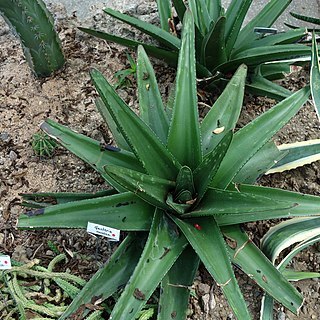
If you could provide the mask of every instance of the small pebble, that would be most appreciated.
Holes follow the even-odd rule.
[[[5,141],[3,142],[8,142],[10,140],[10,136],[9,133],[5,132],[1,132],[0,135],[0,140]]]
[[[46,253],[47,256],[54,256],[54,255],[53,251],[49,250],[47,250]]]
[[[286,319],[285,314],[283,311],[279,311],[278,316],[278,318],[276,319],[281,320],[285,320]]]
[[[203,296],[207,294],[209,294],[210,290],[210,286],[208,284],[200,283],[198,286],[197,293],[198,291],[198,295]]]
[[[17,158],[18,157],[15,151],[11,150],[9,153],[9,157],[11,161],[15,161]]]

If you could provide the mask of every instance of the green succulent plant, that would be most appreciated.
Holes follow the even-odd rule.
[[[310,48],[297,42],[306,35],[305,27],[280,33],[267,35],[272,25],[293,0],[271,0],[248,24],[243,27],[243,23],[253,0],[233,0],[225,11],[220,0],[205,0],[197,1],[193,0],[188,2],[189,7],[193,14],[195,23],[196,56],[198,76],[211,79],[209,89],[213,86],[224,87],[234,72],[242,63],[246,64],[249,68],[246,84],[246,89],[254,94],[263,95],[278,99],[284,98],[290,95],[290,91],[271,81],[283,77],[285,73],[290,73],[290,64],[295,63],[295,59],[310,55]],[[129,47],[135,47],[143,45],[148,54],[164,60],[171,66],[177,66],[178,54],[181,47],[181,41],[176,26],[179,21],[183,21],[183,17],[187,8],[183,0],[157,0],[161,28],[109,8],[104,10],[108,15],[128,24],[157,40],[159,45],[140,42],[99,31],[81,27],[79,29],[94,36]],[[171,2],[178,16],[172,17]],[[290,62],[285,61],[294,59]]]
[[[19,228],[86,228],[88,221],[126,231],[128,235],[114,253],[107,264],[94,275],[60,319],[67,319],[75,314],[85,316],[87,303],[94,299],[106,299],[117,291],[122,293],[111,314],[109,319],[135,319],[157,287],[161,286],[158,320],[185,319],[189,295],[189,289],[201,260],[225,295],[237,319],[251,319],[234,274],[232,263],[240,268],[253,279],[261,288],[291,311],[297,313],[303,301],[301,294],[296,290],[251,241],[241,225],[246,222],[269,219],[316,215],[320,215],[320,198],[273,188],[262,187],[253,185],[257,179],[288,154],[276,147],[272,138],[297,112],[308,99],[310,92],[309,87],[303,88],[278,104],[239,130],[235,129],[242,107],[247,67],[241,65],[200,125],[197,106],[196,67],[194,40],[195,30],[192,15],[188,10],[185,15],[173,104],[163,104],[153,69],[143,47],[138,48],[137,70],[140,116],[133,112],[117,94],[111,84],[96,70],[91,70],[91,77],[101,98],[96,105],[113,134],[117,146],[104,145],[51,120],[44,122],[41,127],[46,133],[97,170],[113,189],[95,195],[83,194],[41,194],[27,195],[26,201],[38,209],[28,211],[19,220]],[[38,203],[36,199],[46,196],[55,200],[56,205]]]
[[[45,77],[50,75],[55,71],[59,70],[63,66],[65,62],[64,56],[61,47],[60,41],[54,27],[54,22],[52,17],[45,4],[42,0],[1,0],[0,5],[0,13],[11,28],[19,38],[23,47],[24,53],[27,61],[30,67],[38,77]]]
[[[290,281],[298,281],[308,279],[320,278],[320,272],[300,271],[294,270],[292,266],[288,266],[292,260],[298,253],[316,243],[320,241],[320,230],[319,217],[303,217],[301,218],[295,218],[280,223],[268,231],[261,240],[261,249],[269,258],[281,273]],[[261,309],[261,319],[268,320],[273,320],[273,298],[267,294],[265,294],[262,300]],[[278,259],[280,254],[283,250],[290,248],[289,253],[282,259],[276,263],[276,259]]]
[[[49,264],[46,268],[40,265],[40,260],[35,259],[27,263],[22,263],[12,260],[12,269],[2,270],[0,277],[0,293],[1,297],[0,306],[0,317],[4,320],[15,320],[13,319],[25,320],[30,319],[31,315],[33,319],[58,319],[61,314],[65,311],[70,302],[70,298],[74,298],[85,284],[86,281],[67,272],[55,272],[54,269],[58,263],[66,259],[65,254],[58,254]],[[41,299],[42,303],[38,303]]]
[[[36,132],[32,137],[31,146],[37,156],[42,157],[52,157],[54,153],[57,146],[57,145],[56,141],[49,137],[49,136],[42,132]]]

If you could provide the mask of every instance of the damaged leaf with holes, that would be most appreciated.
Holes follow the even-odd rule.
[[[161,286],[157,320],[186,319],[190,288],[201,260],[224,294],[237,319],[251,319],[250,315],[234,274],[233,265],[241,269],[252,278],[262,289],[292,312],[297,313],[303,301],[303,297],[272,264],[268,259],[250,240],[242,224],[254,221],[297,216],[315,216],[320,214],[320,198],[278,189],[255,186],[255,182],[288,153],[277,148],[272,138],[299,110],[308,99],[310,92],[309,86],[301,89],[240,129],[235,130],[242,107],[247,67],[242,64],[200,124],[199,122],[196,81],[196,67],[194,42],[195,30],[192,14],[187,10],[184,18],[182,40],[177,72],[174,103],[172,108],[162,100],[153,69],[143,47],[138,47],[137,74],[140,110],[139,116],[119,97],[112,86],[98,70],[91,70],[91,78],[100,96],[97,107],[113,134],[117,147],[102,144],[51,120],[44,121],[42,128],[47,134],[94,168],[112,188],[108,194],[86,195],[57,194],[56,205],[37,203],[36,198],[44,194],[27,195],[24,202],[40,206],[34,210],[29,209],[19,220],[19,227],[24,229],[63,228],[86,228],[88,221],[119,229],[128,233],[107,264],[93,276],[60,319],[67,319],[80,313],[83,318],[89,310],[85,307],[95,295],[104,300],[118,292],[122,294],[108,317],[114,320],[126,320],[135,319],[143,308],[148,306],[148,300],[157,288]],[[54,194],[49,193],[51,200],[55,198]]]

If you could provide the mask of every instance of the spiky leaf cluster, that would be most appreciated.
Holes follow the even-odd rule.
[[[305,27],[278,33],[276,28],[270,28],[293,0],[287,0],[281,1],[271,0],[265,6],[249,23],[243,24],[253,0],[232,0],[227,9],[223,8],[220,0],[197,0],[188,1],[188,8],[184,0],[157,0],[157,3],[161,26],[159,27],[109,8],[104,9],[105,13],[114,18],[126,23],[148,35],[158,42],[158,45],[136,41],[111,34],[86,28],[80,28],[80,30],[100,38],[133,48],[139,45],[143,45],[148,54],[164,60],[170,65],[176,67],[181,46],[180,32],[178,27],[183,21],[184,14],[189,7],[194,17],[195,29],[195,50],[198,76],[210,79],[208,88],[216,87],[223,88],[237,68],[243,63],[250,67],[246,81],[246,90],[255,94],[267,96],[277,99],[282,99],[290,95],[290,91],[271,81],[281,78],[290,71],[290,65],[310,55],[310,48],[299,42],[306,36]],[[176,11],[176,16],[172,13]]]
[[[178,65],[173,109],[162,101],[151,64],[143,48],[138,48],[137,77],[139,92],[140,116],[133,112],[99,71],[93,70],[90,75],[101,98],[97,101],[97,107],[112,131],[117,147],[102,144],[50,120],[41,125],[45,132],[97,170],[113,188],[105,194],[87,195],[49,194],[58,204],[53,206],[47,205],[28,212],[26,216],[20,218],[19,228],[85,228],[88,221],[128,231],[128,235],[110,259],[108,264],[93,277],[60,319],[65,319],[81,310],[85,314],[84,304],[94,297],[105,299],[123,287],[123,291],[109,319],[134,319],[158,286],[162,287],[159,305],[158,320],[185,319],[190,287],[201,260],[223,292],[238,319],[251,319],[234,274],[232,264],[239,267],[252,278],[271,296],[293,312],[297,312],[302,302],[302,296],[285,278],[250,240],[240,225],[245,222],[269,219],[320,214],[320,198],[276,189],[251,185],[287,154],[275,146],[272,137],[294,116],[309,97],[310,89],[306,87],[284,100],[236,132],[235,128],[242,106],[247,67],[241,65],[200,125],[197,106],[196,65],[194,40],[195,30],[192,13],[187,10],[184,20],[184,27]],[[27,195],[31,202],[37,195]]]

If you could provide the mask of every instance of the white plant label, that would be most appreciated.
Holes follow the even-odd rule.
[[[98,224],[88,222],[87,228],[87,232],[93,234],[103,236],[108,238],[112,241],[119,241],[120,235],[120,230],[112,228]]]
[[[0,270],[6,270],[11,269],[11,260],[9,256],[5,255],[4,256],[0,256]]]

